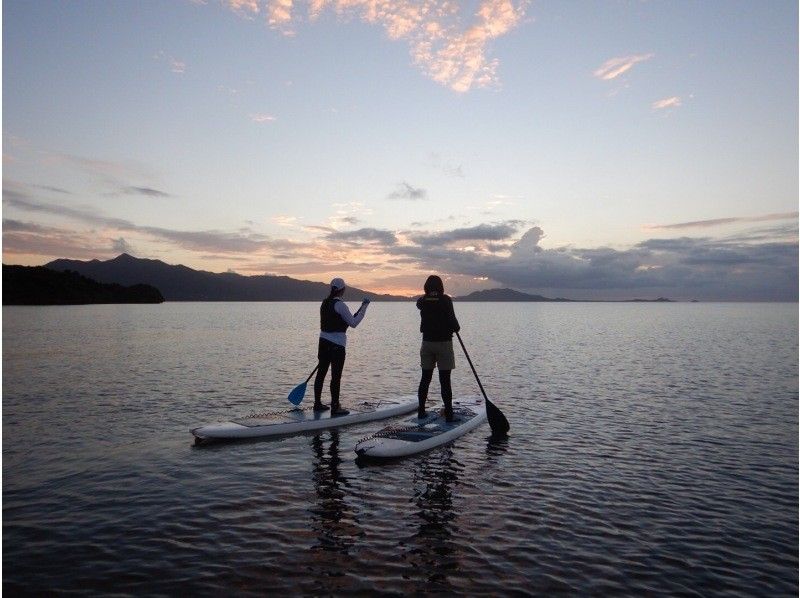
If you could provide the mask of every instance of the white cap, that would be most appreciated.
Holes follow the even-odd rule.
[[[336,290],[340,290],[345,288],[345,283],[343,279],[338,277],[331,280],[330,286]]]

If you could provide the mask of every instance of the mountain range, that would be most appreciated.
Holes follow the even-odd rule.
[[[166,301],[319,301],[329,293],[328,283],[294,279],[286,276],[264,275],[246,276],[231,272],[219,273],[196,270],[183,265],[171,265],[159,260],[138,258],[125,253],[104,262],[96,259],[88,261],[57,259],[44,266],[55,271],[72,271],[101,283],[129,286],[140,284],[150,285],[158,289]],[[562,298],[550,298],[506,288],[480,290],[453,299],[463,302],[566,302],[574,300]],[[408,301],[414,298],[388,294],[379,294],[353,287],[348,287],[346,298],[352,301],[365,297],[373,301]],[[655,300],[632,300],[641,301],[669,302],[669,299],[659,298]]]
[[[159,260],[137,258],[125,253],[106,261],[95,260],[87,261],[60,259],[44,264],[47,268],[59,271],[70,270],[102,283],[115,283],[126,286],[137,284],[147,284],[156,287],[167,301],[318,301],[329,293],[329,285],[325,283],[299,280],[284,276],[264,275],[246,276],[234,273],[217,273],[195,270],[183,265],[171,265]],[[409,301],[408,297],[373,293],[349,286],[345,296],[351,300],[365,298],[381,301]]]

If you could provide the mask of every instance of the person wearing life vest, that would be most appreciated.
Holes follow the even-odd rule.
[[[434,367],[438,367],[442,399],[444,404],[446,421],[453,422],[452,393],[450,375],[455,366],[455,360],[452,339],[453,332],[460,332],[460,326],[454,312],[452,299],[444,293],[443,282],[439,276],[430,275],[424,285],[424,295],[418,299],[416,304],[421,316],[420,330],[423,336],[420,352],[422,375],[418,391],[418,418],[426,417],[425,405]]]
[[[314,411],[320,412],[331,409],[331,416],[347,415],[350,411],[340,408],[340,385],[346,354],[346,332],[349,327],[355,328],[364,318],[370,301],[365,297],[356,313],[352,314],[342,298],[346,287],[342,278],[334,278],[330,284],[330,294],[322,303],[320,308],[321,328],[318,351],[319,366],[314,383]],[[322,387],[330,366],[332,374],[330,383],[331,403],[330,407],[321,402]]]

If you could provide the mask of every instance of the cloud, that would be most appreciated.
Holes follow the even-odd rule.
[[[275,274],[281,274],[294,277],[315,274],[322,274],[354,272],[370,272],[385,267],[379,262],[365,262],[312,260],[314,261],[296,262],[286,264],[264,263],[252,263],[242,267],[242,271],[257,272],[269,271]]]
[[[33,187],[53,192],[63,194],[71,194],[71,192],[62,188],[50,186],[42,185],[33,185]]]
[[[682,106],[681,98],[676,96],[671,97],[660,100],[653,102],[652,107],[653,110],[661,110],[671,108],[676,108]]]
[[[137,228],[127,220],[105,217],[86,209],[42,203],[17,190],[7,189],[4,185],[3,192],[3,202],[6,206],[29,212],[43,213],[65,217],[94,225],[105,226],[125,230],[132,230]]]
[[[482,224],[467,228],[459,228],[448,231],[429,233],[413,234],[408,237],[419,246],[442,246],[452,242],[461,241],[495,241],[508,239],[516,233],[519,225],[519,221],[511,221],[501,224]]]
[[[97,176],[116,182],[121,179],[140,178],[150,177],[151,173],[145,168],[136,164],[124,163],[83,157],[75,155],[59,153],[46,153],[46,160],[59,164],[65,164],[92,175]]]
[[[261,11],[257,0],[227,0],[227,4],[230,9],[241,14],[249,14],[247,13],[257,14]]]
[[[388,199],[407,199],[411,200],[426,199],[427,195],[427,191],[422,188],[416,188],[410,185],[406,182],[401,182],[398,187],[398,189],[387,196]]]
[[[457,164],[453,162],[443,160],[441,156],[436,153],[431,153],[430,158],[431,166],[442,171],[445,175],[458,178],[466,178],[461,164]]]
[[[326,238],[333,241],[359,242],[357,241],[374,242],[389,246],[397,244],[397,238],[393,232],[386,230],[371,228],[363,228],[353,231],[336,231],[327,234]]]
[[[312,21],[329,9],[342,18],[357,18],[367,23],[382,27],[391,40],[408,42],[413,62],[431,79],[458,92],[465,92],[475,87],[485,87],[497,84],[498,60],[489,58],[488,46],[491,41],[504,35],[522,23],[530,0],[481,0],[475,11],[473,5],[443,0],[309,0],[301,4],[307,5],[307,18]],[[301,3],[290,0],[267,0],[264,4],[268,26],[290,35],[294,34],[293,25],[301,19],[296,8]],[[254,0],[227,0],[228,8],[250,19],[260,12],[259,4]]]
[[[186,70],[186,63],[172,56],[168,56],[164,51],[159,51],[154,55],[154,59],[160,62],[165,61],[169,63],[170,69],[173,73],[180,74],[184,74]]]
[[[298,217],[294,216],[282,215],[277,215],[272,217],[272,222],[279,226],[291,228],[296,226],[298,221]]]
[[[798,211],[793,212],[776,213],[759,216],[745,217],[733,217],[693,221],[672,224],[660,225],[647,225],[643,228],[654,230],[659,229],[669,230],[674,229],[699,228],[706,228],[729,224],[778,220],[794,220],[798,219]]]
[[[286,27],[292,20],[292,14],[293,0],[272,0],[267,3],[267,8],[268,16],[267,20],[269,25],[274,28]]]
[[[728,300],[774,300],[795,301],[797,297],[798,250],[796,236],[792,241],[756,243],[708,238],[649,239],[628,249],[563,247],[546,250],[539,244],[545,233],[540,227],[531,227],[502,256],[480,247],[467,251],[434,243],[431,235],[420,239],[423,243],[399,244],[386,250],[395,257],[411,258],[420,269],[490,279],[500,285],[545,294],[578,298],[630,298],[634,296],[668,296],[675,299]],[[443,239],[463,236],[455,230],[439,234]]]
[[[146,181],[154,179],[155,175],[150,168],[135,162],[124,163],[90,158],[69,154],[46,152],[45,161],[51,164],[72,168],[89,175],[103,186],[110,188],[109,194],[115,194],[120,192],[165,197],[170,195],[149,186],[132,185],[127,181]],[[68,193],[70,192],[54,187],[39,187],[54,191]]]
[[[594,77],[604,80],[612,80],[620,76],[630,70],[636,63],[644,62],[652,58],[655,54],[649,53],[647,54],[633,55],[609,59],[593,72]]]
[[[25,232],[42,233],[54,230],[54,229],[34,223],[20,221],[12,219],[3,219],[3,232]]]
[[[143,195],[151,197],[171,197],[171,195],[165,192],[155,189],[147,187],[130,186],[126,186],[121,189],[122,193],[131,195],[132,194]]]
[[[761,228],[756,228],[733,235],[723,237],[722,240],[732,242],[744,242],[767,241],[771,242],[778,241],[784,241],[798,238],[798,224],[796,221],[792,224],[788,224]]]
[[[85,233],[10,219],[3,219],[3,255],[30,255],[45,256],[54,258],[67,256],[77,259],[93,259],[99,257],[112,257],[120,253],[114,250],[112,240],[94,232]]]
[[[245,232],[231,232],[211,230],[201,231],[187,231],[139,225],[123,219],[104,216],[98,211],[92,209],[46,204],[38,201],[17,190],[3,188],[3,201],[6,206],[25,211],[60,216],[88,224],[115,230],[135,232],[170,242],[185,249],[215,253],[254,253],[269,250],[282,251],[308,248],[308,244],[282,240],[275,240],[260,234]]]
[[[372,208],[366,207],[362,202],[356,201],[344,202],[333,203],[331,207],[334,213],[328,219],[327,224],[332,232],[346,226],[353,226],[359,223],[361,220],[359,216],[367,216],[373,213]]]
[[[122,237],[113,240],[112,249],[115,253],[127,253],[129,254],[134,253],[132,246],[123,238]]]
[[[250,114],[250,118],[253,122],[261,124],[275,121],[278,119],[273,115],[261,113]]]

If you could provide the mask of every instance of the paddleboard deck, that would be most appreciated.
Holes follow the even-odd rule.
[[[283,436],[383,419],[405,414],[417,409],[417,398],[408,396],[392,399],[365,401],[347,407],[350,411],[349,415],[332,416],[330,411],[314,412],[312,407],[291,409],[269,413],[255,414],[225,422],[210,424],[194,428],[190,430],[198,445],[216,441],[227,441],[241,439]]]
[[[424,419],[410,418],[398,425],[390,425],[373,435],[360,440],[355,447],[355,451],[360,459],[388,459],[402,457],[426,451],[450,442],[480,425],[487,420],[485,404],[481,397],[453,400],[454,421],[448,423],[442,413],[430,411]]]

